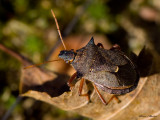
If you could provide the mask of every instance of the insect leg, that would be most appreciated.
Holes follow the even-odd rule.
[[[74,86],[72,83],[72,81],[76,78],[77,74],[77,72],[75,72],[70,78],[67,83],[70,88]]]
[[[84,82],[84,78],[82,78],[80,82],[79,91],[78,92],[79,96],[86,96],[88,101],[90,101],[90,99],[88,93],[84,94],[82,94],[82,91]]]
[[[103,104],[107,105],[108,104],[104,99],[102,95],[100,93],[98,89],[94,83],[93,84],[94,88],[99,97],[103,103]]]
[[[117,95],[113,95],[116,97],[114,97],[117,101],[117,103],[120,103],[121,101],[118,97]]]
[[[122,102],[118,99],[118,96],[114,95],[109,99],[108,103],[109,103],[115,98],[117,102],[118,103]]]
[[[100,47],[104,48],[103,44],[99,43],[98,42],[97,46]]]
[[[112,50],[116,49],[121,50],[120,46],[118,44],[114,44],[111,49],[110,47],[110,50]]]

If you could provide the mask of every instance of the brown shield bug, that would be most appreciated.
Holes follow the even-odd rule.
[[[69,63],[74,67],[77,72],[73,74],[71,78],[68,82],[68,85],[71,86],[71,82],[76,78],[77,78],[81,79],[79,91],[79,95],[81,96],[81,92],[82,90],[84,79],[86,79],[92,82],[95,89],[97,93],[101,99],[104,104],[108,104],[107,103],[103,98],[97,88],[97,87],[108,93],[118,95],[126,94],[126,93],[130,92],[136,88],[139,80],[139,75],[135,65],[131,60],[131,59],[124,54],[120,49],[119,45],[114,45],[111,49],[107,50],[103,48],[102,44],[95,45],[93,36],[86,46],[80,49],[75,52],[72,50],[62,50],[59,55],[59,57],[63,59],[68,63]],[[87,94],[83,95],[82,96],[87,96]]]
[[[118,45],[114,45],[111,49],[108,50],[103,48],[103,46],[101,43],[95,44],[94,42],[94,38],[92,37],[88,44],[82,48],[75,51],[73,49],[71,50],[66,50],[59,28],[58,23],[54,14],[53,11],[51,11],[55,20],[57,26],[58,32],[62,42],[65,49],[65,50],[60,51],[59,57],[65,61],[67,63],[71,64],[74,68],[77,71],[71,77],[68,82],[68,86],[72,87],[72,81],[77,78],[81,80],[79,90],[79,96],[87,96],[89,100],[88,94],[82,94],[84,79],[91,81],[94,87],[96,92],[104,104],[108,104],[114,96],[107,102],[104,99],[98,90],[98,88],[102,89],[102,90],[111,94],[118,95],[120,95],[128,93],[132,91],[137,87],[139,79],[139,74],[135,64],[129,57],[125,55],[125,53],[121,51],[120,47]]]

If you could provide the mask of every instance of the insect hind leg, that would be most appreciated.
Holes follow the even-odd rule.
[[[118,44],[114,44],[112,47],[112,48],[109,49],[111,50],[115,50],[113,49],[121,50],[120,46]]]
[[[93,82],[93,86],[96,92],[103,103],[103,104],[107,105],[108,104],[100,93],[98,89],[94,83]]]
[[[116,99],[117,103],[120,103],[121,102],[118,97],[117,95],[113,95],[109,100],[107,103],[109,104],[113,99]]]
[[[106,102],[102,95],[100,93],[96,85],[93,83],[94,88],[99,97],[103,103],[103,104],[107,105],[115,98],[118,103],[122,102],[119,100],[117,95],[113,95],[109,100],[110,101]]]

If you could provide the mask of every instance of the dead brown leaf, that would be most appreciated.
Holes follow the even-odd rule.
[[[124,95],[120,95],[119,98],[122,102],[118,103],[114,100],[106,106],[101,102],[98,96],[93,89],[93,86],[87,81],[84,86],[83,93],[90,91],[90,96],[91,102],[88,103],[86,97],[82,97],[78,96],[79,81],[76,83],[74,88],[70,92],[66,83],[69,77],[66,75],[61,73],[57,73],[46,71],[36,67],[34,68],[26,69],[26,70],[22,68],[21,83],[21,95],[30,97],[46,102],[50,104],[58,107],[64,110],[77,112],[79,114],[93,119],[100,120],[106,120],[110,119],[115,120],[129,120],[133,119],[137,120],[141,119],[151,119],[153,118],[158,120],[160,112],[160,83],[159,78],[160,80],[159,66],[160,64],[159,59],[159,55],[153,50],[144,49],[141,53],[138,60],[139,60],[138,64],[140,69],[141,76],[143,76],[140,80],[137,88],[133,91],[129,93]],[[107,93],[100,90],[106,101],[110,99],[112,95]],[[31,64],[26,59],[22,59],[22,57],[15,53],[20,58],[24,66]],[[64,67],[60,65],[62,70],[63,68],[69,73],[70,68],[64,66]],[[57,66],[62,63],[57,63],[56,62]],[[146,69],[149,70],[146,73]],[[56,65],[51,65],[54,66]]]

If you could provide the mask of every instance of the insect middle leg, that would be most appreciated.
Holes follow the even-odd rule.
[[[90,99],[88,93],[84,94],[82,94],[82,91],[84,83],[84,78],[82,78],[80,82],[79,91],[78,92],[79,96],[86,96],[89,103]]]

